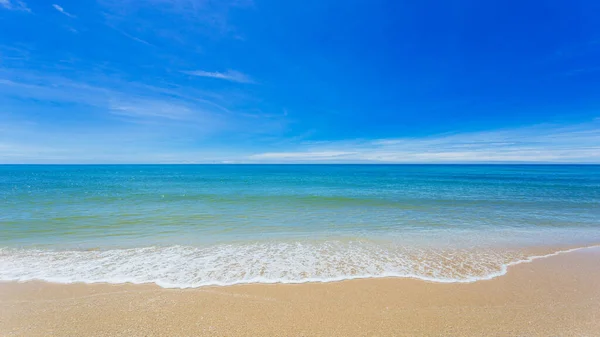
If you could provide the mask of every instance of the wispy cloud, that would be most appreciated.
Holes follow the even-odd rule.
[[[154,45],[145,40],[142,39],[127,33],[120,29],[110,24],[107,24],[108,27],[116,31],[126,37],[134,41],[150,46],[154,47]]]
[[[3,74],[0,70],[0,97],[11,97],[23,100],[34,100],[38,102],[50,102],[54,104],[78,105],[82,109],[92,108],[100,112],[106,112],[106,117],[119,117],[122,121],[138,123],[152,123],[161,124],[167,128],[185,122],[186,128],[195,128],[198,134],[220,131],[227,117],[234,123],[240,120],[227,109],[214,101],[202,98],[200,93],[196,91],[187,92],[183,90],[179,92],[166,88],[141,84],[133,82],[124,82],[114,79],[100,77],[94,79],[96,83],[88,83],[65,78],[58,76],[36,76],[21,72],[19,79],[8,79],[2,78]]]
[[[209,149],[205,147],[195,148],[191,145],[201,142],[196,133],[185,132],[185,129],[178,129],[176,134],[164,124],[127,124],[105,128],[100,128],[87,126],[74,128],[67,130],[25,120],[5,120],[0,114],[0,163],[186,163],[209,163],[227,160],[223,153]]]
[[[144,1],[118,0],[97,0],[103,7],[106,24],[119,29],[132,35],[144,37],[153,36],[152,41],[157,39],[191,47],[197,47],[199,38],[209,36],[213,38],[238,38],[240,34],[231,21],[234,11],[250,7],[254,4],[249,0],[227,0],[215,1],[193,0],[148,0]],[[160,15],[161,20],[156,20],[156,14]]]
[[[151,83],[143,83],[132,81],[124,81],[110,69],[113,75],[109,76],[105,74],[106,68],[102,67],[96,72],[87,72],[83,77],[81,73],[66,77],[61,74],[53,74],[20,68],[14,69],[0,67],[0,97],[12,97],[20,99],[34,99],[38,101],[73,103],[102,108],[113,114],[117,111],[124,115],[127,109],[129,115],[149,115],[148,111],[152,107],[163,112],[155,112],[157,117],[178,111],[178,117],[173,119],[181,119],[184,111],[198,111],[235,118],[242,117],[248,120],[272,120],[286,118],[282,114],[264,113],[259,110],[235,110],[236,106],[241,105],[246,106],[248,100],[253,100],[253,96],[247,96],[238,91],[204,90],[167,81],[160,79]],[[169,104],[177,108],[172,109],[166,108]],[[140,112],[141,104],[145,113]]]
[[[236,150],[222,151],[213,150],[232,142],[243,142],[270,134],[278,134],[285,125],[284,116],[256,111],[238,110],[237,106],[247,106],[246,100],[251,98],[228,91],[207,91],[161,80],[144,83],[123,80],[121,75],[106,76],[104,67],[99,72],[73,73],[66,77],[60,72],[51,73],[22,68],[10,69],[0,67],[0,99],[4,103],[0,113],[0,163],[91,163],[144,162],[148,163],[197,162],[228,161]],[[44,111],[42,115],[29,114],[28,111]],[[234,154],[240,159],[247,154]],[[56,123],[58,118],[65,123]]]
[[[75,18],[76,16],[72,14],[71,14],[64,10],[64,8],[57,4],[52,4],[52,7],[58,11],[59,12],[71,18]]]
[[[148,46],[155,46],[145,40],[139,38],[124,32],[120,31],[121,34],[130,39],[137,42],[144,44]]]
[[[163,120],[169,120],[182,121],[194,119],[195,114],[193,110],[185,106],[162,101],[142,101],[139,100],[135,101],[114,101],[110,103],[110,112],[115,115],[139,119],[157,118]]]
[[[201,70],[195,70],[193,71],[183,71],[183,73],[194,76],[212,78],[225,80],[234,82],[243,83],[255,83],[249,76],[238,71],[232,70],[228,70],[224,72],[213,72]]]
[[[23,2],[18,0],[0,0],[0,8],[11,10],[25,11],[29,12],[31,11],[27,5]]]
[[[503,162],[596,163],[600,163],[600,121],[596,120],[588,123],[565,126],[557,125],[538,125],[513,129],[411,138],[383,139],[359,141],[338,141],[300,144],[295,151],[257,153],[248,157],[248,161],[261,162],[351,162],[392,163],[480,163]]]
[[[228,129],[219,123],[231,120],[220,120],[213,114],[200,115],[192,108],[171,102],[137,100],[115,100],[111,102],[110,115],[135,122],[112,125],[108,128],[93,127],[68,129],[47,126],[40,122],[14,121],[3,122],[0,114],[0,162],[11,163],[177,163],[209,163],[224,162],[247,163],[600,163],[600,120],[565,126],[547,124],[510,129],[431,136],[383,139],[300,142],[281,148],[276,138],[272,143],[263,145],[271,148],[278,147],[279,151],[251,153],[239,143],[221,144],[229,147],[204,146],[198,134]],[[256,128],[257,123],[243,128],[248,129]]]

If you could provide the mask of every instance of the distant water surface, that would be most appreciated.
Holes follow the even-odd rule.
[[[257,282],[286,282],[329,281],[363,277],[412,277],[441,282],[467,282],[503,275],[508,265],[527,261],[532,257],[600,243],[600,165],[550,165],[154,165],[0,165],[0,280],[22,280],[39,279],[57,282],[153,282],[166,287],[188,287]]]

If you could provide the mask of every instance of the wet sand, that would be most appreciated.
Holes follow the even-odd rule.
[[[465,284],[442,284],[410,279],[374,279],[293,285],[245,285],[181,290],[160,288],[154,285],[136,285],[78,284],[64,285],[35,282],[0,284],[0,336],[7,336],[508,336],[600,336],[600,249],[593,248],[547,258],[511,267],[508,274],[491,280]]]

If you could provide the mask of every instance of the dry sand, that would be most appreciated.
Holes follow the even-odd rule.
[[[5,336],[600,336],[600,249],[587,249],[511,267],[507,275],[492,280],[466,284],[439,284],[409,279],[369,279],[320,284],[282,285],[247,285],[224,287],[209,287],[185,290],[163,289],[153,285],[87,285],[81,284],[61,285],[36,282],[0,284],[0,335]]]

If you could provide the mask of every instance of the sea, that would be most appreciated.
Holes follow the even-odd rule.
[[[0,165],[0,281],[21,281],[38,280],[61,283],[152,283],[169,288],[186,288],[254,283],[293,283],[341,281],[349,279],[390,277],[419,279],[430,282],[473,282],[499,277],[510,271],[510,266],[600,244],[600,166],[592,165]]]

